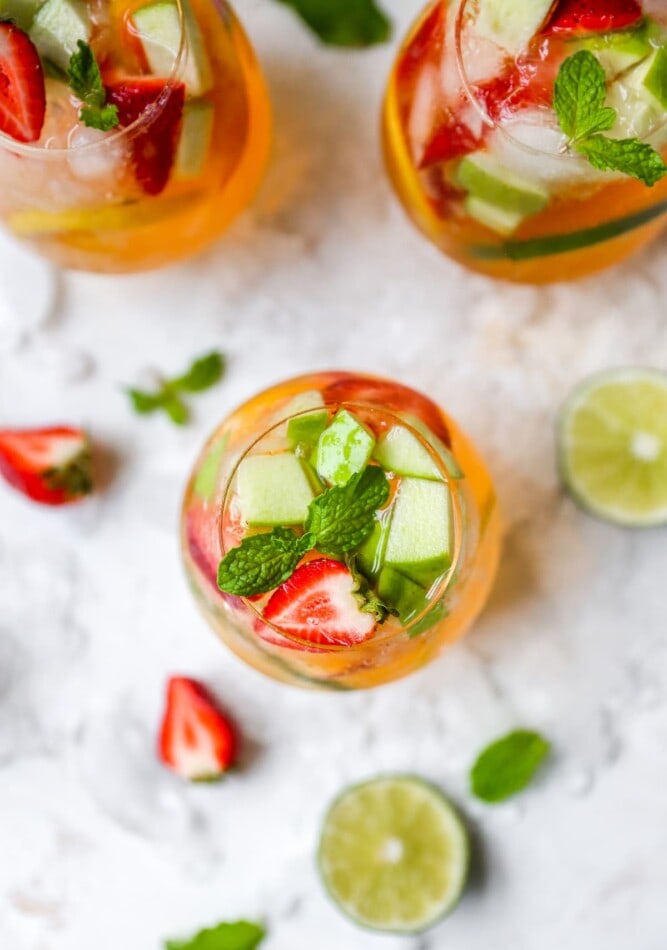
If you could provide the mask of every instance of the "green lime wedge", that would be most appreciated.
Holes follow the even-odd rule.
[[[319,846],[319,868],[325,887],[341,911],[362,926],[379,931],[402,933],[418,933],[430,927],[452,910],[459,900],[466,881],[469,859],[468,837],[464,824],[454,808],[438,788],[416,777],[401,775],[387,775],[345,789],[334,802],[325,819]]]
[[[624,526],[647,527],[667,523],[667,373],[648,369],[617,369],[589,378],[570,395],[561,412],[559,427],[559,450],[561,473],[566,486],[575,499],[595,516]]]

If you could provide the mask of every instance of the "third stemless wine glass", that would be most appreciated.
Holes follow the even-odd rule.
[[[430,4],[407,38],[391,76],[384,112],[384,144],[389,171],[398,195],[419,228],[447,254],[473,270],[509,280],[539,283],[580,277],[621,260],[657,236],[667,221],[667,178],[660,178],[661,156],[667,154],[667,4],[659,0],[441,0]],[[563,97],[555,96],[556,78],[567,72]]]
[[[256,396],[225,419],[201,453],[189,483],[183,507],[182,542],[185,565],[195,595],[205,617],[224,642],[245,661],[271,677],[296,685],[337,689],[369,688],[404,676],[433,659],[445,645],[462,636],[484,605],[495,575],[500,545],[499,517],[492,483],[481,458],[457,425],[428,398],[396,382],[340,372],[325,372],[290,380]]]
[[[0,169],[3,185],[0,197],[0,216],[10,232],[62,266],[102,272],[123,272],[157,267],[187,257],[209,244],[251,200],[263,175],[270,142],[270,110],[263,78],[245,33],[225,0],[0,0],[0,37]]]

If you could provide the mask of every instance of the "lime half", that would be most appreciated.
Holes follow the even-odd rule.
[[[414,933],[425,930],[453,909],[460,897],[466,881],[469,859],[468,837],[462,819],[438,788],[416,777],[390,774],[344,790],[331,806],[324,823],[319,846],[319,866],[325,887],[339,908],[358,924],[379,931]]]
[[[575,499],[594,515],[621,525],[635,527],[655,526],[667,522],[667,373],[644,369],[619,369],[591,377],[573,392],[562,409],[559,428],[560,467],[565,484]]]

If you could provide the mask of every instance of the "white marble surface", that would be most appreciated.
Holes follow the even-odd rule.
[[[3,243],[0,258],[0,424],[37,424],[60,419],[86,423],[110,454],[104,492],[78,509],[50,511],[31,506],[9,490],[0,489],[0,947],[15,950],[159,950],[162,939],[243,915],[268,921],[267,950],[480,950],[510,946],[518,950],[663,950],[665,943],[667,730],[666,533],[627,533],[588,519],[562,496],[555,478],[553,416],[567,389],[587,372],[621,363],[667,365],[667,242],[613,273],[580,284],[539,291],[495,285],[447,263],[411,229],[389,191],[378,156],[377,107],[395,46],[350,54],[320,50],[279,3],[240,0],[239,7],[267,67],[278,122],[275,156],[262,197],[213,251],[193,263],[161,274],[121,279],[54,275]],[[426,671],[377,692],[347,696],[308,694],[266,681],[222,650],[194,610],[179,564],[175,528],[182,481],[207,431],[240,400],[281,377],[325,365],[375,370],[418,385],[448,407],[480,443],[497,477],[507,523],[507,544],[497,590],[475,633]],[[482,857],[469,893],[454,916],[423,939],[380,938],[354,929],[326,902],[313,869],[313,852],[322,810],[341,784],[389,769],[417,771],[439,782],[462,805],[478,832]],[[246,736],[246,767],[218,788],[185,788],[154,764],[153,748],[165,677],[177,671],[205,678],[234,710]],[[466,768],[482,744],[515,723],[541,728],[555,741],[556,756],[538,784],[517,802],[492,810],[475,805],[466,794]],[[177,370],[214,344],[230,354],[230,372],[224,384],[198,400],[194,423],[181,433],[161,420],[132,416],[119,387],[152,366]],[[399,33],[418,9],[418,0],[392,0]]]

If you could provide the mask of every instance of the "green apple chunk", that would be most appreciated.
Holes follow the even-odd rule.
[[[287,426],[287,437],[294,448],[298,445],[313,446],[317,444],[320,436],[327,426],[328,416],[321,394],[314,390],[299,394],[289,404],[285,412],[285,416],[291,416]]]
[[[401,475],[418,477],[435,480],[442,480],[442,475],[437,465],[429,452],[416,436],[403,426],[394,426],[386,432],[379,439],[374,452],[374,458],[385,470]]]
[[[374,436],[347,410],[342,410],[337,413],[332,422],[319,437],[316,458],[316,470],[323,479],[336,485],[345,485],[351,477],[364,469],[370,460],[375,444]]]
[[[525,216],[517,212],[504,210],[494,205],[472,196],[468,196],[464,205],[466,213],[472,218],[491,230],[503,236],[508,236],[514,233],[525,219]]]
[[[427,591],[408,577],[390,566],[385,566],[380,573],[378,580],[378,593],[384,602],[397,611],[401,622],[407,624],[425,610],[428,603]]]
[[[516,56],[526,48],[545,22],[554,4],[554,0],[478,0],[477,6],[478,14],[473,27],[476,34],[495,43],[507,51],[512,56]]]
[[[86,4],[78,0],[47,0],[36,13],[30,32],[30,37],[42,57],[48,60],[63,71],[67,70],[73,53],[77,51],[79,41],[89,43],[92,31],[92,26]]]
[[[174,177],[179,180],[190,180],[199,178],[204,170],[211,146],[214,121],[214,109],[213,104],[205,100],[194,100],[186,102],[184,107],[180,134],[174,167]]]
[[[390,566],[416,583],[427,589],[450,567],[452,559],[452,520],[450,491],[444,483],[418,478],[402,478],[393,509],[385,553],[385,566]]]
[[[309,505],[315,495],[301,461],[289,452],[275,455],[256,455],[245,458],[239,466],[237,477],[237,487],[242,518],[251,526],[270,526],[303,524],[306,519]]]
[[[612,80],[650,55],[653,49],[649,21],[645,21],[639,28],[631,30],[598,34],[588,37],[572,44],[574,50],[586,49],[594,54],[604,69],[608,80]]]
[[[634,137],[642,139],[649,138],[656,147],[661,148],[667,140],[665,133],[665,112],[667,108],[667,50],[661,46],[634,68],[623,74],[609,86],[606,104],[617,111],[617,121],[610,133],[614,137],[623,138]]]
[[[156,76],[169,77],[175,68],[182,35],[181,18],[176,0],[158,0],[134,11],[132,15],[133,23],[144,50],[151,72]],[[182,23],[185,34],[184,60],[181,76],[189,96],[201,96],[213,86],[213,74],[202,34],[193,12],[187,0],[180,0],[183,17]]]
[[[644,80],[644,86],[655,98],[659,102],[663,109],[667,110],[667,50],[664,46],[656,51],[649,69]]]
[[[505,212],[526,216],[538,213],[544,209],[549,201],[549,194],[545,189],[529,181],[498,163],[488,152],[478,152],[462,160],[458,168],[456,177],[457,183],[473,197],[494,206]]]
[[[359,549],[357,553],[357,562],[360,570],[367,578],[372,579],[376,578],[383,564],[390,522],[386,517],[381,520],[377,520],[371,533]]]
[[[448,475],[452,479],[460,479],[464,477],[464,473],[450,449],[437,437],[433,433],[427,425],[420,418],[404,412],[403,418],[433,447],[440,458]]]
[[[0,0],[0,20],[12,20],[22,31],[28,31],[33,22],[35,15],[42,4],[43,0]]]

